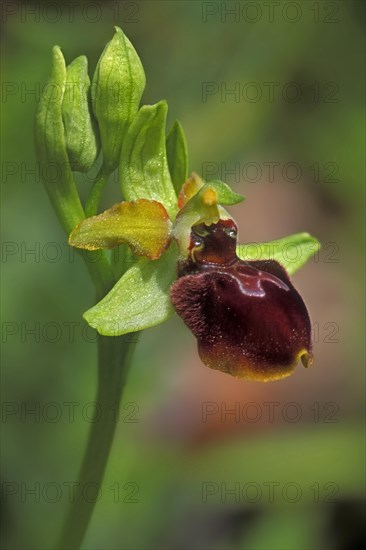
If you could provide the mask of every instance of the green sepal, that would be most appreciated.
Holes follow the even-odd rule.
[[[94,113],[99,125],[103,155],[103,163],[107,172],[111,172],[118,166],[121,146],[127,130],[137,112],[146,81],[143,67],[139,57],[131,43],[119,27],[115,27],[115,35],[105,48],[98,62],[92,82],[92,101]]]
[[[55,45],[52,50],[52,65],[50,78],[44,88],[36,114],[35,125],[35,133],[37,152],[39,157],[42,162],[56,162],[68,164],[68,159],[66,151],[66,147],[62,117],[62,104],[66,82],[66,67],[64,58],[60,48]]]
[[[173,220],[178,209],[177,199],[169,171],[166,151],[165,136],[165,131],[167,111],[167,105],[164,100],[154,105],[143,106],[139,111],[130,127],[124,140],[122,148],[119,175],[123,198],[130,201],[139,198],[144,198],[158,201],[164,205]]]
[[[84,172],[88,171],[93,164],[97,156],[97,142],[89,109],[89,105],[88,94],[90,86],[90,80],[88,74],[88,62],[86,56],[80,56],[73,61],[66,69],[66,83],[62,106],[62,114],[65,132],[65,137],[68,156],[72,169],[77,171]]]
[[[319,250],[321,245],[318,240],[309,234],[304,232],[288,236],[281,239],[265,243],[252,243],[237,246],[237,256],[243,260],[264,260],[269,259],[278,261],[287,271],[289,275],[293,274],[299,269]]]
[[[170,288],[177,276],[176,269],[177,252],[173,243],[160,259],[153,261],[142,259],[138,260],[120,279],[106,296],[96,305],[84,313],[84,317],[90,326],[94,328],[101,334],[105,336],[116,336],[149,328],[163,322],[169,318],[173,311],[170,301]]]
[[[188,176],[188,156],[187,145],[183,129],[179,121],[175,121],[175,122],[167,135],[166,142],[166,147],[168,164],[171,177],[176,193],[179,193]]]

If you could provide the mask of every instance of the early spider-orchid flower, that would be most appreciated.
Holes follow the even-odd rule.
[[[216,180],[205,184],[195,173],[183,185],[178,198],[179,211],[173,221],[162,203],[143,198],[118,204],[100,215],[86,219],[72,231],[69,242],[74,246],[90,249],[115,247],[123,243],[130,245],[134,254],[150,259],[140,260],[126,272],[114,289],[98,304],[84,315],[87,321],[102,334],[120,334],[146,328],[166,319],[170,313],[169,297],[175,310],[197,339],[199,355],[205,365],[240,378],[262,381],[284,378],[292,373],[300,359],[305,367],[312,365],[311,324],[305,304],[293,285],[285,268],[279,262],[263,253],[256,259],[246,259],[245,250],[237,244],[237,225],[221,205],[236,203],[243,199],[223,183]],[[143,311],[153,310],[155,318],[147,323],[141,322],[141,312],[131,316],[131,302],[138,304]],[[294,237],[303,252],[308,256],[315,241],[306,234]],[[131,278],[138,265],[146,267],[147,278],[134,287]],[[280,248],[291,242],[291,237],[278,242]],[[264,251],[270,247],[268,243],[263,246]]]
[[[309,316],[303,300],[293,286],[285,269],[275,260],[243,261],[236,255],[237,227],[233,220],[227,219],[210,224],[200,223],[192,227],[188,259],[179,263],[178,277],[171,289],[171,297],[174,308],[197,338],[199,355],[206,365],[240,378],[263,381],[280,379],[292,373],[300,358],[305,367],[312,363],[311,346],[311,329]]]
[[[206,365],[238,377],[259,380],[274,380],[291,374],[300,358],[306,367],[312,363],[310,320],[305,305],[288,277],[319,249],[319,243],[306,232],[268,243],[252,247],[237,244],[237,226],[224,207],[242,201],[243,197],[232,191],[227,184],[216,180],[205,183],[195,174],[188,178],[187,148],[182,128],[177,121],[166,136],[167,103],[163,100],[154,105],[138,106],[145,86],[145,74],[140,60],[131,43],[120,29],[116,27],[116,32],[100,57],[91,85],[88,74],[86,57],[80,56],[67,66],[60,48],[54,47],[51,77],[36,115],[36,142],[41,166],[56,165],[60,171],[58,181],[45,181],[48,192],[73,247],[102,252],[91,254],[96,263],[88,266],[96,286],[99,302],[84,314],[86,321],[103,336],[117,336],[146,329],[167,320],[175,309],[197,338],[200,357]],[[98,157],[99,140],[101,144],[103,163],[84,206],[81,202],[73,172],[86,173]],[[117,167],[123,201],[97,216],[102,191],[109,177]],[[298,253],[293,261],[282,253],[293,245]],[[99,249],[115,249],[110,256]],[[90,98],[94,115],[90,111]]]

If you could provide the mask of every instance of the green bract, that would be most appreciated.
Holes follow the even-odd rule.
[[[44,87],[41,99],[36,113],[35,126],[35,137],[37,153],[41,168],[41,174],[47,174],[50,167],[57,167],[59,176],[56,181],[44,178],[45,185],[52,203],[67,234],[85,216],[73,178],[67,153],[66,142],[62,117],[62,107],[66,83],[66,67],[64,58],[59,47],[55,46],[52,51],[52,68],[51,75],[46,86]]]
[[[133,46],[120,28],[115,27],[116,32],[113,38],[107,45],[98,62],[92,83],[92,98],[93,108],[100,130],[103,154],[103,161],[105,169],[109,172],[113,171],[118,165],[121,147],[127,129],[137,113],[141,97],[145,87],[145,76],[142,64]]]
[[[62,104],[65,90],[66,80],[66,67],[64,58],[59,47],[55,46],[52,51],[52,71],[46,86],[44,87],[43,92],[36,115],[35,124],[35,133],[37,152],[40,158],[43,162],[52,161],[67,165],[67,160],[66,146],[62,116]]]
[[[101,334],[107,336],[116,336],[149,328],[165,321],[174,312],[170,303],[169,290],[176,277],[176,267],[177,253],[173,243],[169,249],[160,259],[153,262],[146,260],[140,260],[125,273],[110,292],[97,305],[85,312],[84,319]]]
[[[134,200],[138,198],[145,198],[162,202],[170,215],[174,217],[177,211],[177,197],[172,183],[167,160],[165,131],[167,111],[167,105],[164,100],[154,105],[142,106],[130,127],[124,140],[121,153],[119,178],[123,197],[128,200]]]

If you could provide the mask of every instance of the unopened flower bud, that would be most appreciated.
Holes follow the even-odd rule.
[[[62,104],[62,115],[65,131],[65,138],[68,156],[72,169],[82,172],[88,171],[93,164],[97,156],[97,141],[93,126],[91,115],[89,108],[88,94],[90,86],[90,81],[87,70],[88,64],[86,56],[80,56],[73,61],[67,68],[66,75],[66,82],[65,91]]]
[[[92,83],[92,100],[94,113],[98,122],[100,131],[104,165],[107,171],[111,172],[117,167],[122,143],[127,130],[138,110],[140,101],[145,85],[145,76],[142,64],[134,48],[120,28],[116,27],[115,35],[105,48],[98,62]]]

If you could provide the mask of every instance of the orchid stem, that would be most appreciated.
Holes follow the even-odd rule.
[[[109,456],[118,419],[119,406],[129,367],[137,340],[138,333],[114,337],[100,337],[98,341],[98,386],[95,407],[97,416],[91,428],[87,445],[79,474],[77,487],[64,524],[58,549],[76,550],[80,548],[94,509],[97,497],[94,493],[100,489]],[[93,494],[92,498],[87,493],[88,486]]]

